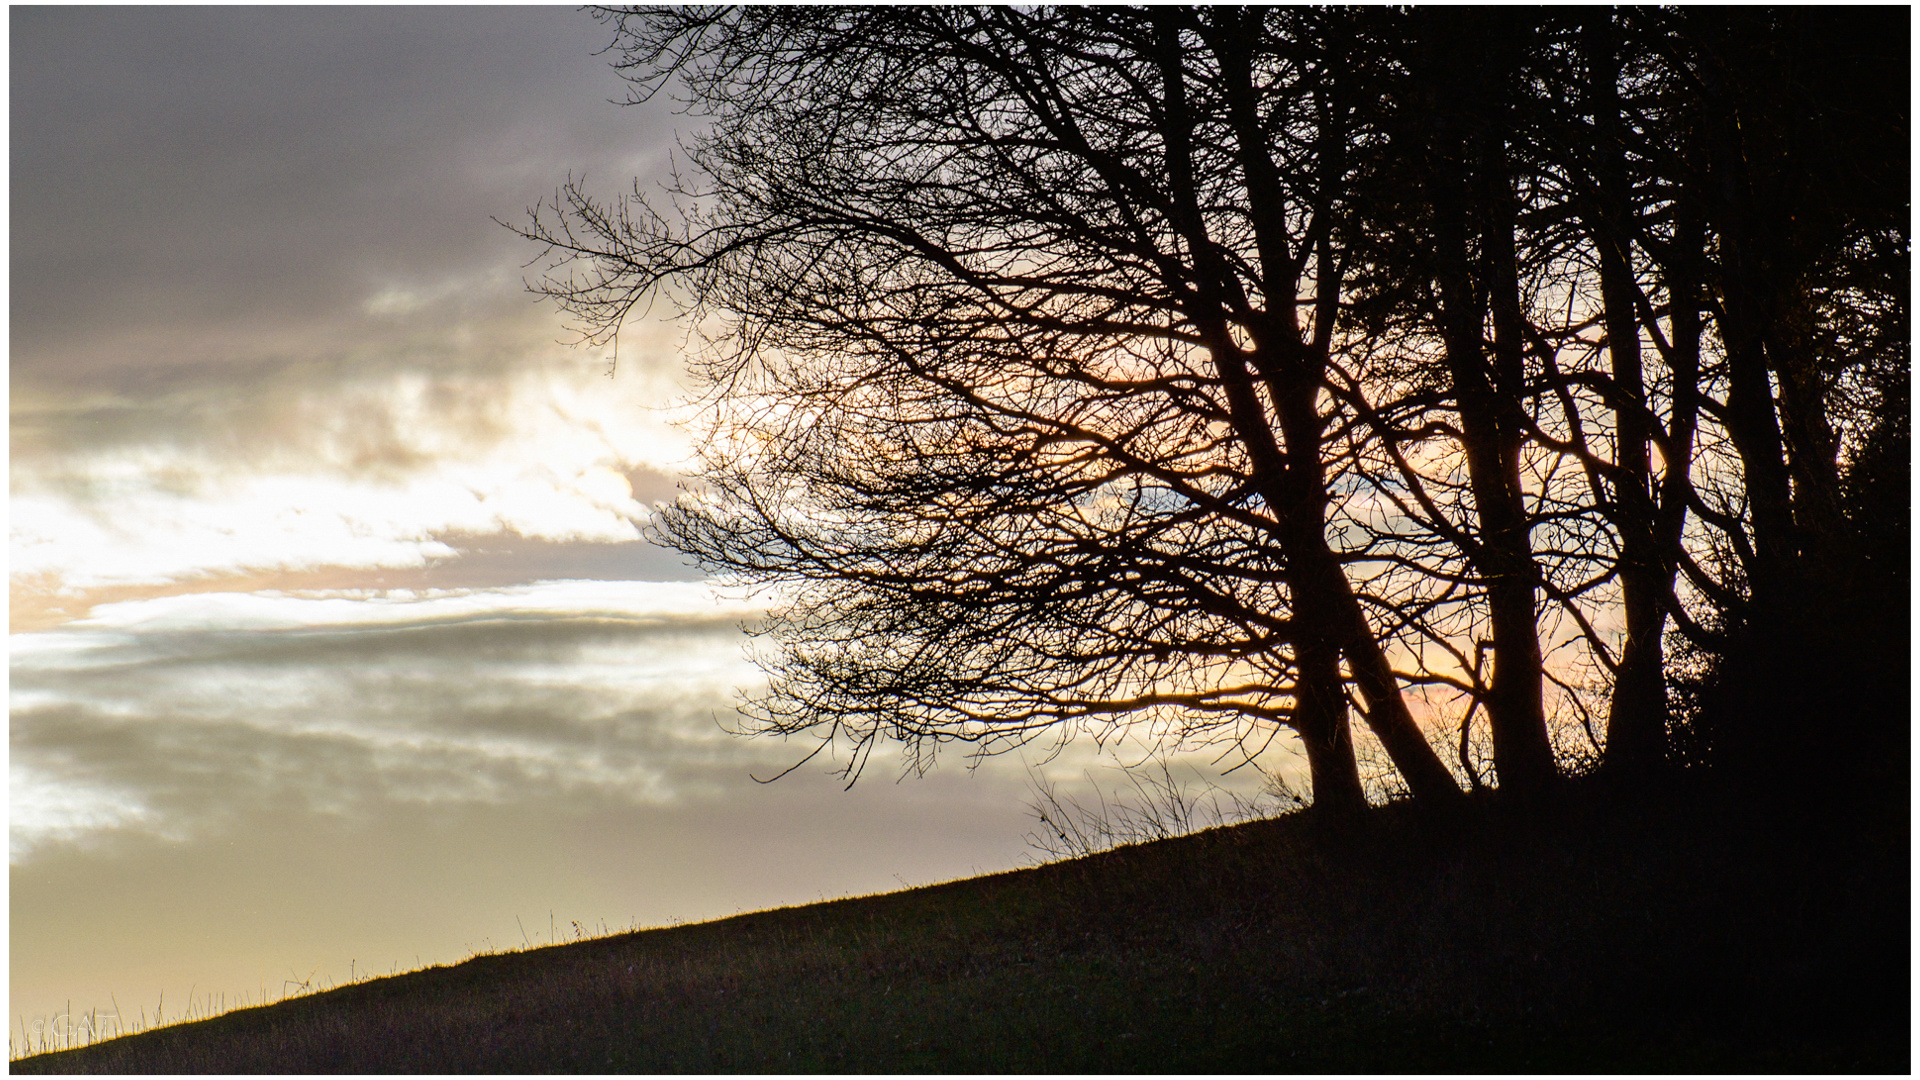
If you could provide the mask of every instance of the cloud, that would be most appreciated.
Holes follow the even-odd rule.
[[[580,372],[529,367],[485,377],[434,378],[406,371],[341,387],[259,391],[220,406],[201,401],[199,414],[128,422],[133,432],[97,443],[15,455],[11,507],[11,571],[14,577],[76,590],[272,570],[313,570],[324,566],[416,568],[457,555],[457,536],[509,535],[536,540],[609,544],[636,540],[652,501],[672,497],[671,474],[689,454],[686,438],[652,402],[653,389],[635,379],[625,385]]]
[[[688,442],[656,407],[677,394],[678,334],[665,323],[636,318],[623,335],[618,378],[606,379],[606,356],[559,345],[568,335],[555,312],[525,295],[522,264],[535,252],[490,219],[515,220],[571,170],[592,170],[611,183],[658,170],[672,144],[671,116],[607,105],[623,88],[599,51],[607,30],[574,10],[35,10],[13,21],[14,289],[11,364],[11,571],[17,625],[38,626],[84,613],[93,601],[244,582],[270,587],[293,575],[337,582],[339,572],[500,581],[511,561],[523,582],[621,561],[586,549],[632,549],[652,502],[669,497]]]
[[[534,252],[490,219],[514,220],[573,167],[634,175],[663,161],[672,133],[659,119],[606,104],[622,85],[598,55],[606,30],[573,11],[42,10],[14,20],[14,287],[11,380],[12,577],[42,595],[339,567],[421,570],[457,557],[460,536],[506,535],[558,543],[630,543],[648,511],[630,483],[672,474],[686,444],[651,407],[672,396],[679,358],[671,330],[639,319],[626,335],[619,378],[606,380],[604,357],[563,347],[559,317],[524,293],[521,264]]]
[[[16,268],[11,330],[15,381],[129,388],[172,377],[173,368],[306,362],[353,356],[351,341],[379,328],[364,308],[380,295],[472,302],[515,294],[527,247],[490,219],[514,220],[572,170],[589,170],[616,182],[658,168],[672,144],[671,117],[610,106],[624,87],[600,55],[608,32],[581,12],[564,9],[233,9],[41,10],[13,19],[12,240]]]
[[[120,829],[182,835],[242,820],[255,809],[289,805],[315,812],[368,815],[393,802],[546,802],[578,790],[653,805],[704,794],[779,750],[777,745],[740,743],[717,722],[754,674],[741,655],[739,624],[760,610],[697,583],[558,582],[515,589],[292,597],[250,594],[196,594],[102,606],[90,620],[12,638],[12,763],[15,804],[14,856]]]
[[[58,761],[43,759],[38,765],[10,764],[9,799],[10,861],[19,862],[37,849],[51,844],[82,845],[97,834],[135,828],[151,829],[158,815],[134,792],[93,782],[60,768]]]
[[[321,813],[373,819],[415,802],[562,806],[583,799],[683,808],[724,799],[753,773],[773,774],[803,756],[811,746],[733,735],[736,693],[761,681],[743,654],[740,624],[761,617],[762,606],[703,583],[571,581],[503,589],[355,592],[310,595],[190,594],[103,605],[88,619],[12,638],[12,762],[16,788],[27,799],[11,844],[17,861],[49,846],[103,842],[119,831],[186,837],[239,828],[256,812]],[[1038,770],[1070,793],[1118,783],[1108,764],[1149,756],[1139,740],[1110,740],[1104,752],[1085,739]],[[1019,755],[986,765],[1004,783],[1020,783],[1025,767]],[[1215,774],[1207,753],[1188,753],[1182,767]],[[885,786],[891,770],[880,762],[862,782]],[[1228,785],[1253,790],[1259,775],[1249,771]],[[1288,765],[1280,751],[1268,767]]]

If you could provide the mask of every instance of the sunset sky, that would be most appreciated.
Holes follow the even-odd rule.
[[[673,420],[683,330],[659,317],[630,323],[610,377],[607,350],[572,347],[560,316],[523,289],[535,251],[490,218],[515,222],[573,172],[604,193],[664,172],[684,119],[665,102],[621,108],[602,27],[574,9],[16,9],[11,10],[10,984],[13,1027],[72,1008],[176,1013],[184,1005],[429,964],[590,930],[691,920],[1011,868],[1029,856],[1026,763],[1001,759],[970,773],[956,755],[922,779],[881,758],[851,792],[817,762],[772,785],[755,784],[811,749],[727,734],[735,692],[756,680],[738,626],[758,610],[639,537],[653,503],[671,498],[691,448]],[[1101,766],[1085,747],[1046,766],[1064,781]]]

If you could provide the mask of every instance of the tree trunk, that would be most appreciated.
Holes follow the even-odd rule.
[[[1589,77],[1588,102],[1593,115],[1593,188],[1585,218],[1598,253],[1603,309],[1614,391],[1615,447],[1610,516],[1621,543],[1618,567],[1626,635],[1614,671],[1615,680],[1609,707],[1605,764],[1611,773],[1643,778],[1664,763],[1667,751],[1667,707],[1662,636],[1672,597],[1674,565],[1660,540],[1653,492],[1650,419],[1648,414],[1633,257],[1635,237],[1620,120],[1618,39],[1612,11],[1596,13],[1586,30]],[[1689,463],[1683,458],[1666,466],[1686,472]]]
[[[1523,433],[1508,412],[1520,408],[1522,329],[1515,262],[1513,194],[1506,175],[1503,105],[1497,101],[1443,100],[1435,123],[1426,184],[1433,212],[1443,348],[1461,422],[1464,455],[1479,528],[1466,555],[1486,588],[1494,661],[1485,703],[1500,787],[1528,798],[1550,789],[1558,778],[1542,707],[1543,668],[1535,609],[1539,574],[1533,555],[1518,465]],[[1449,93],[1465,90],[1464,72],[1445,70],[1462,61],[1461,54],[1441,59],[1440,83]],[[1483,293],[1476,286],[1468,242],[1478,219]],[[1494,323],[1494,354],[1489,365],[1481,331],[1490,305]],[[1477,52],[1492,48],[1481,34],[1481,41],[1458,43]],[[1470,122],[1491,123],[1492,130],[1469,134]],[[1470,196],[1465,177],[1478,179]]]
[[[1229,331],[1232,278],[1208,239],[1195,192],[1183,74],[1178,63],[1178,30],[1170,16],[1159,27],[1168,121],[1168,177],[1177,197],[1176,219],[1192,253],[1196,302],[1191,310],[1215,363],[1235,426],[1249,454],[1253,482],[1275,517],[1288,570],[1299,684],[1296,699],[1303,739],[1337,786],[1329,793],[1329,806],[1352,806],[1344,772],[1351,759],[1351,738],[1336,655],[1344,651],[1352,660],[1369,705],[1367,717],[1416,799],[1456,799],[1461,791],[1411,717],[1326,536],[1328,493],[1322,454],[1325,423],[1316,406],[1325,379],[1327,341],[1339,286],[1330,276],[1317,280],[1317,343],[1306,343],[1292,303],[1252,321],[1253,350],[1241,350]],[[1253,111],[1247,57],[1232,47],[1222,49],[1223,79],[1235,110],[1237,136],[1253,195],[1253,218],[1265,270],[1294,277],[1264,282],[1266,296],[1297,296],[1299,265],[1290,259],[1280,186]],[[1320,180],[1331,198],[1342,173],[1333,157],[1344,143],[1329,131],[1323,141]]]
[[[1319,452],[1323,423],[1314,406],[1319,384],[1318,380],[1280,391],[1278,413],[1290,457],[1285,481],[1281,488],[1287,524],[1284,532],[1296,623],[1304,637],[1336,644],[1348,660],[1366,706],[1365,718],[1416,799],[1447,803],[1460,797],[1460,787],[1413,719],[1382,649],[1326,536],[1325,510],[1328,500]]]
[[[1487,215],[1480,243],[1494,331],[1491,386],[1483,377],[1470,379],[1473,393],[1462,395],[1463,424],[1471,435],[1478,427],[1480,451],[1468,453],[1470,479],[1481,518],[1494,646],[1494,663],[1488,706],[1496,763],[1503,786],[1527,796],[1550,789],[1558,778],[1544,713],[1544,664],[1539,641],[1537,602],[1541,573],[1531,548],[1531,530],[1520,473],[1520,455],[1526,438],[1519,418],[1526,392],[1523,360],[1524,334],[1515,246],[1515,197],[1504,154],[1496,135],[1482,148],[1482,199]]]
[[[1306,751],[1312,785],[1313,806],[1317,812],[1337,817],[1351,816],[1366,808],[1367,803],[1357,770],[1343,682],[1339,671],[1337,652],[1327,641],[1304,640],[1296,647],[1297,685],[1294,726]]]
[[[1729,387],[1726,405],[1726,428],[1741,460],[1752,523],[1753,556],[1746,569],[1750,606],[1767,611],[1785,611],[1797,573],[1798,551],[1793,520],[1791,483],[1766,355],[1769,315],[1765,244],[1760,235],[1739,115],[1727,72],[1711,57],[1699,70],[1705,90],[1719,240],[1722,305],[1721,335],[1726,353]],[[1717,43],[1713,18],[1699,19],[1710,49]]]
[[[1452,803],[1463,797],[1460,788],[1412,717],[1383,650],[1368,624],[1350,588],[1345,590],[1345,619],[1348,629],[1345,651],[1367,708],[1365,719],[1416,798],[1438,803]]]

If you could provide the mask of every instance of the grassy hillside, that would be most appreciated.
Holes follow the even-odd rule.
[[[1591,792],[1550,813],[1514,814],[1486,804],[1444,821],[1396,805],[1337,829],[1294,815],[1027,870],[905,891],[485,957],[12,1063],[14,1072],[485,1071],[1013,1071],[1908,1071],[1908,832],[1904,806],[1876,821],[1816,822],[1695,793],[1624,811]]]

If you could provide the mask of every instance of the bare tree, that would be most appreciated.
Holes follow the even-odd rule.
[[[704,328],[704,484],[660,519],[660,535],[730,581],[779,593],[763,656],[773,684],[750,712],[762,730],[852,743],[851,778],[882,739],[900,739],[923,768],[948,741],[988,753],[1034,739],[1130,729],[1252,757],[1284,728],[1298,734],[1322,809],[1364,806],[1349,717],[1356,708],[1415,797],[1446,800],[1483,781],[1472,725],[1482,715],[1497,785],[1525,795],[1551,792],[1568,763],[1548,716],[1570,709],[1610,773],[1646,779],[1670,757],[1669,633],[1684,639],[1682,667],[1740,654],[1777,664],[1827,594],[1862,612],[1890,560],[1862,522],[1891,518],[1905,394],[1905,171],[1851,94],[1885,104],[1886,56],[1851,75],[1842,60],[1870,16],[1645,11],[1455,13],[1151,8],[603,10],[637,99],[681,87],[704,125],[672,190],[603,201],[571,182],[521,230],[554,257],[541,288],[603,341],[638,302],[666,295]],[[1426,726],[1452,725],[1458,770],[1442,765],[1408,698],[1432,692]],[[1856,637],[1823,630],[1835,671]],[[1843,178],[1827,164],[1851,153],[1872,165]]]
[[[884,733],[925,749],[955,739],[995,747],[1069,727],[1145,721],[1176,737],[1226,738],[1251,752],[1283,725],[1301,736],[1319,806],[1352,809],[1364,803],[1348,729],[1349,681],[1368,721],[1415,795],[1448,796],[1459,789],[1422,734],[1326,529],[1342,485],[1328,471],[1322,389],[1341,307],[1334,223],[1343,212],[1349,147],[1368,138],[1369,104],[1349,89],[1369,60],[1346,14],[1212,10],[1001,10],[655,10],[609,13],[627,71],[648,95],[678,75],[711,128],[688,148],[696,172],[675,193],[677,214],[660,213],[639,193],[609,205],[572,186],[526,230],[574,270],[544,286],[598,334],[609,334],[632,304],[671,279],[691,311],[720,321],[703,369],[717,418],[706,448],[708,496],[686,499],[662,524],[668,539],[739,582],[785,588],[760,718],[772,730],[848,736],[863,749]]]

